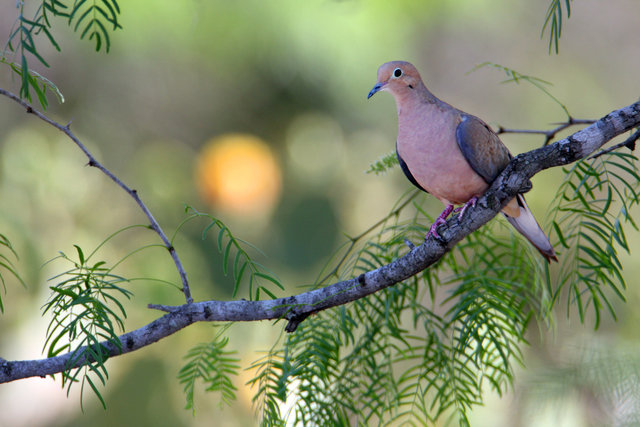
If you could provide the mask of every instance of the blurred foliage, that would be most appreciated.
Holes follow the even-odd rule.
[[[240,366],[238,365],[239,359],[233,356],[237,353],[225,349],[230,338],[221,335],[228,328],[224,328],[209,342],[199,344],[190,349],[185,357],[187,361],[178,374],[179,383],[184,384],[184,390],[186,398],[186,409],[192,409],[195,415],[194,390],[197,380],[202,381],[206,386],[206,392],[217,391],[221,392],[221,403],[229,404],[236,399],[236,389],[229,376],[236,376]]]
[[[520,82],[525,82],[530,84],[542,92],[555,103],[562,108],[568,119],[570,119],[571,115],[565,105],[549,91],[548,87],[552,85],[552,83],[531,75],[526,75],[510,68],[502,65],[490,62],[484,62],[472,68],[471,73],[485,67],[492,67],[504,72],[509,78],[501,83],[511,83],[520,84]]]
[[[553,49],[557,55],[559,52],[559,40],[562,33],[563,16],[566,12],[567,20],[571,14],[571,0],[564,0],[564,4],[567,11],[563,10],[563,0],[552,0],[548,8],[542,31],[543,36],[548,27],[549,35],[549,51],[550,53]]]
[[[2,273],[2,268],[8,272],[17,279],[18,279],[23,286],[27,286],[26,285],[23,280],[18,273],[15,266],[13,262],[7,255],[0,253],[0,282],[2,285],[2,289],[5,294],[7,291],[5,279]],[[11,243],[5,235],[0,233],[0,248],[3,249],[8,250],[12,256],[18,259],[18,255],[13,247]],[[2,292],[0,292],[0,313],[4,312],[4,308],[2,298]]]
[[[640,362],[637,345],[621,345],[608,339],[600,339],[584,341],[580,338],[568,338],[568,353],[563,360],[547,359],[534,376],[526,372],[522,376],[521,387],[519,387],[520,399],[523,403],[523,418],[534,420],[542,425],[554,422],[568,421],[567,414],[576,411],[583,425],[609,425],[632,426],[640,424],[640,403],[636,397],[640,394]],[[546,421],[542,415],[546,413],[552,413],[554,417]]]

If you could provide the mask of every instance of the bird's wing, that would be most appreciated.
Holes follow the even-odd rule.
[[[511,156],[508,150],[493,131],[482,120],[470,115],[462,114],[462,118],[456,130],[456,139],[459,147],[465,158],[473,170],[485,180],[489,184],[493,182],[510,161]]]
[[[403,159],[402,159],[396,147],[396,154],[401,168],[406,177],[408,178],[411,183],[421,190],[427,192],[428,194],[428,191],[423,188],[416,180],[415,178],[410,171],[406,163]]]

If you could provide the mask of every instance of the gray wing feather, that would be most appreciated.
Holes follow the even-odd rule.
[[[510,153],[494,132],[483,122],[474,116],[463,114],[462,119],[456,130],[456,137],[458,145],[463,155],[474,171],[484,179],[487,183],[491,183],[497,177],[510,161],[511,157]]]

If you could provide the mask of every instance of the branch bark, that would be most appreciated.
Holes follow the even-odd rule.
[[[119,337],[122,344],[122,351],[112,344],[104,343],[113,357],[142,348],[174,333],[196,322],[207,321],[253,321],[275,319],[288,319],[287,331],[293,332],[299,323],[313,313],[352,302],[400,282],[424,270],[437,261],[465,237],[492,219],[511,198],[529,187],[531,176],[545,169],[569,164],[586,157],[616,136],[640,126],[640,101],[628,106],[612,112],[591,125],[558,142],[516,156],[480,199],[474,208],[469,209],[461,222],[455,216],[439,229],[441,240],[430,238],[422,244],[410,249],[407,254],[388,264],[349,280],[341,281],[325,287],[285,298],[261,301],[207,301],[175,306],[148,305],[168,313],[147,325]],[[71,355],[65,354],[45,359],[20,361],[6,361],[0,358],[0,383],[36,376],[44,376],[64,371],[73,367],[68,365]],[[86,361],[80,360],[78,365]]]

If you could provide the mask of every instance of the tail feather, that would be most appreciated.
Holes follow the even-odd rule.
[[[520,193],[517,196],[517,203],[519,207],[519,216],[512,216],[502,212],[506,218],[514,227],[514,228],[530,241],[533,246],[537,249],[548,262],[554,261],[558,261],[555,251],[548,238],[537,222],[525,201],[524,197]]]

